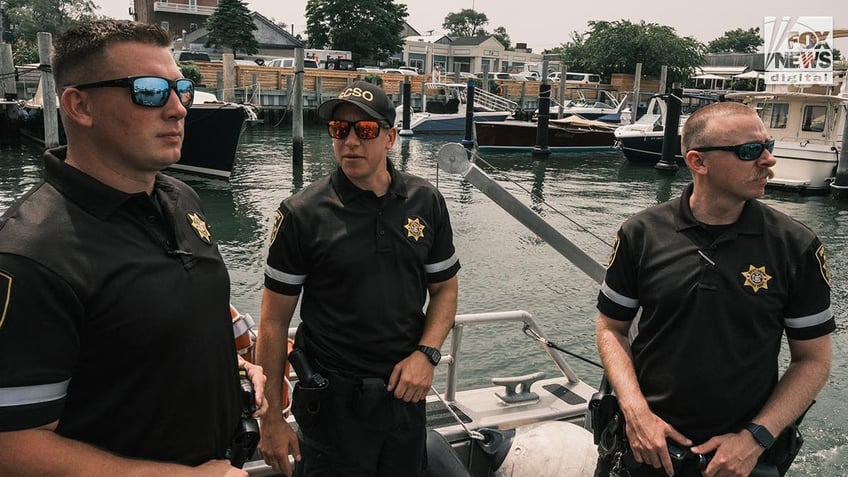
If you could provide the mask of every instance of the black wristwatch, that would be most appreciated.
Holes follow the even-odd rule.
[[[418,345],[416,350],[420,351],[426,355],[433,366],[437,366],[441,359],[441,354],[439,350],[435,348],[423,345]]]
[[[744,428],[751,433],[758,444],[765,449],[769,449],[775,442],[775,437],[771,434],[767,428],[749,421]]]

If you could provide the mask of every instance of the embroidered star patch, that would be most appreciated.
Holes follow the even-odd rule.
[[[9,304],[12,284],[13,281],[12,276],[0,270],[0,328],[2,328],[5,319]]]
[[[208,244],[211,244],[211,235],[204,220],[196,213],[188,213],[187,217],[192,227],[195,231],[199,238]]]
[[[417,243],[418,239],[425,237],[424,236],[424,232],[425,226],[419,222],[419,218],[411,219],[413,218],[408,218],[408,223],[404,227],[408,232],[407,236],[413,238]]]
[[[816,257],[819,263],[820,267],[820,271],[824,279],[828,286],[831,286],[830,275],[829,270],[826,259],[824,247],[822,244],[816,251]]]
[[[284,216],[279,209],[275,211],[275,221],[271,233],[269,241],[269,245],[273,244],[276,238],[277,234],[284,219]]]
[[[765,266],[755,267],[753,265],[749,265],[748,271],[741,272],[741,275],[746,278],[743,286],[750,286],[755,293],[762,289],[768,289],[768,281],[773,278],[766,273]]]

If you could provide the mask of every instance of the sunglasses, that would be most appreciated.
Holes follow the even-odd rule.
[[[328,131],[331,138],[338,139],[343,139],[347,138],[352,128],[355,132],[357,137],[363,140],[367,140],[374,139],[378,137],[382,128],[381,122],[374,120],[362,120],[353,122],[342,120],[330,120],[328,123]]]
[[[752,161],[758,159],[766,149],[770,152],[773,152],[775,141],[773,140],[769,140],[764,142],[752,142],[730,146],[717,146],[693,148],[690,150],[698,152],[705,152],[718,150],[725,151],[734,152],[740,160],[747,161]]]
[[[82,84],[68,85],[64,88],[88,89],[106,87],[128,87],[130,92],[133,103],[141,106],[157,108],[165,106],[170,98],[170,91],[174,89],[181,104],[187,108],[191,106],[194,98],[195,86],[192,80],[184,78],[173,80],[155,76],[137,76]]]

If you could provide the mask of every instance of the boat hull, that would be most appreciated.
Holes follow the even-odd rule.
[[[189,109],[185,121],[185,135],[182,147],[180,160],[169,169],[228,180],[235,165],[236,152],[247,120],[245,107],[237,104],[218,104],[210,103],[194,105]]]
[[[410,130],[415,134],[463,134],[465,130],[466,117],[465,113],[446,114],[430,113],[415,113],[410,121]],[[475,112],[473,118],[474,122],[485,121],[504,121],[513,113],[505,111],[499,112]]]
[[[626,159],[630,162],[639,163],[656,164],[662,157],[663,142],[664,140],[662,130],[658,133],[647,133],[639,135],[620,135],[616,137],[620,148]],[[680,138],[678,134],[676,137],[675,152],[675,160],[677,164],[681,165],[685,164],[683,157],[680,153]]]
[[[475,123],[476,138],[479,151],[523,151],[535,149],[537,142],[537,124],[533,122],[521,121],[504,121],[500,122],[479,122]],[[557,151],[568,152],[611,150],[616,140],[612,130],[587,129],[576,127],[566,127],[550,123],[548,130],[548,149]]]
[[[838,161],[838,150],[833,146],[819,144],[777,141],[773,153],[777,161],[773,167],[774,177],[768,185],[775,188],[793,189],[815,193],[827,193],[830,189],[830,184],[833,180]]]

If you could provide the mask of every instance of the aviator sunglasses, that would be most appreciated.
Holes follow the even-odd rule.
[[[133,103],[141,106],[157,108],[165,106],[169,99],[171,90],[175,91],[181,104],[187,108],[193,104],[195,86],[192,80],[184,78],[173,80],[155,76],[136,76],[81,84],[67,85],[63,88],[88,89],[106,87],[128,87]]]
[[[354,130],[358,138],[365,140],[376,139],[379,135],[382,127],[380,122],[376,120],[362,120],[353,122],[342,120],[330,120],[328,123],[328,131],[331,138],[338,139],[343,139],[347,138],[351,130]]]
[[[758,159],[766,149],[770,152],[773,152],[775,141],[773,140],[769,140],[764,142],[752,142],[730,146],[715,146],[692,148],[692,151],[700,152],[717,151],[715,150],[734,152],[741,161],[752,161]]]

